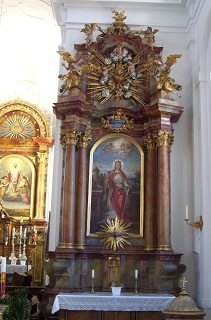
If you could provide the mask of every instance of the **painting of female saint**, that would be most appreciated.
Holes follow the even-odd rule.
[[[30,214],[32,210],[33,202],[34,178],[35,170],[31,162],[26,157],[18,155],[11,155],[0,158],[0,197],[2,201],[3,206],[9,214],[9,215],[14,216],[30,217]]]
[[[143,171],[144,159],[143,150],[136,140],[122,134],[110,134],[95,143],[91,150],[90,157],[89,195],[88,200],[88,209],[87,236],[94,236],[95,232],[99,231],[100,225],[109,220],[117,218],[123,221],[124,224],[131,223],[130,231],[135,236],[143,237],[143,180],[144,176]]]

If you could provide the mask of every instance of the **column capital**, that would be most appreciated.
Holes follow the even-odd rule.
[[[80,134],[78,138],[77,145],[78,148],[87,148],[90,143],[92,139],[92,135],[91,137],[90,133],[86,132],[80,132]]]
[[[157,132],[153,133],[153,136],[155,140],[156,146],[159,147],[165,146],[167,147],[169,151],[171,151],[171,147],[173,143],[174,138],[172,132],[167,130],[158,130]]]
[[[78,141],[78,139],[81,134],[81,132],[74,130],[67,128],[69,129],[63,129],[61,130],[60,141],[62,146],[64,147],[70,144],[76,145]]]
[[[151,149],[155,149],[155,140],[153,135],[151,134],[149,134],[143,138],[144,145],[147,147],[147,150]]]
[[[47,163],[48,161],[48,153],[46,152],[37,152],[38,163]]]

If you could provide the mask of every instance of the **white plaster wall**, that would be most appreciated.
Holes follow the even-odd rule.
[[[211,66],[210,62],[211,46],[211,5],[210,1],[204,1],[199,15],[195,22],[195,35],[196,40],[195,47],[195,54],[196,60],[193,69],[194,80],[193,87],[194,92],[193,119],[193,123],[195,124],[193,134],[194,150],[193,154],[195,182],[194,187],[194,196],[198,199],[195,201],[194,214],[195,219],[196,215],[199,211],[203,216],[204,223],[203,230],[199,235],[195,230],[194,239],[194,249],[196,249],[196,267],[197,299],[198,305],[204,308],[207,313],[206,319],[209,319],[211,314],[210,310],[211,306],[211,281],[209,275],[211,260],[210,246],[209,242],[210,236],[210,229],[211,217],[210,213],[211,207],[211,183],[210,176],[211,172],[210,153],[211,140],[210,131],[210,109],[211,105],[210,100],[210,74]]]

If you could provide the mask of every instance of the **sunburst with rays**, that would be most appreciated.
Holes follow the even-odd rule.
[[[37,135],[38,126],[37,122],[28,115],[27,115],[22,112],[14,112],[4,117],[2,123],[1,121],[1,126],[0,137],[9,138],[30,138]]]
[[[103,225],[101,225],[101,231],[95,233],[101,238],[103,239],[100,241],[104,244],[106,249],[110,248],[114,251],[115,251],[119,248],[124,248],[124,244],[126,243],[126,244],[130,245],[130,242],[126,239],[128,239],[128,231],[131,225],[131,223],[125,224],[124,225],[123,220],[118,220],[120,219],[116,218],[113,220],[109,220],[108,218],[107,222]]]
[[[100,53],[93,50],[88,64],[90,68],[91,72],[88,72],[89,84],[89,93],[92,95],[93,99],[99,101],[101,105],[105,103],[109,100],[115,99],[118,107],[121,104],[122,100],[130,100],[135,105],[138,103],[145,106],[145,103],[142,98],[143,93],[148,85],[148,77],[142,62],[142,57],[144,53],[144,50],[140,52],[135,56],[126,48],[119,45],[111,52],[109,58]]]

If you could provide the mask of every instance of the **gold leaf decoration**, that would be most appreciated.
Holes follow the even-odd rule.
[[[126,239],[128,239],[128,231],[131,225],[131,223],[129,223],[125,225],[122,220],[117,219],[119,218],[115,218],[114,220],[110,220],[108,219],[106,223],[103,225],[101,225],[101,231],[95,233],[101,238],[102,238],[101,242],[103,242],[105,246],[106,249],[110,248],[114,251],[115,251],[119,248],[124,248],[124,246],[123,246],[125,243],[130,245],[130,242]]]

